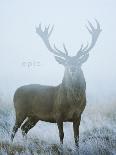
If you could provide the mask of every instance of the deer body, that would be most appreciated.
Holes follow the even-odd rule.
[[[87,28],[90,33],[92,37],[92,40],[90,45],[88,48],[88,45],[84,47],[82,45],[76,56],[68,56],[68,52],[65,46],[66,45],[63,45],[64,49],[64,52],[56,48],[55,44],[53,49],[51,45],[50,46],[49,38],[52,32],[53,28],[52,28],[49,33],[49,27],[45,27],[45,31],[42,31],[41,26],[40,24],[38,29],[37,27],[36,30],[37,34],[41,37],[46,46],[49,51],[55,55],[55,58],[57,62],[65,67],[64,77],[63,78],[62,83],[55,87],[56,86],[44,86],[39,84],[35,84],[23,86],[17,89],[14,96],[14,104],[16,115],[16,121],[12,132],[11,139],[13,140],[14,137],[19,127],[20,128],[21,127],[23,135],[27,134],[30,129],[36,125],[36,124],[39,120],[53,123],[57,123],[57,124],[59,131],[60,142],[63,143],[64,134],[63,129],[63,122],[73,122],[74,137],[76,146],[78,146],[79,134],[79,127],[81,119],[81,115],[86,105],[86,84],[82,69],[81,70],[81,65],[87,60],[89,56],[89,52],[94,46],[101,31],[99,23],[96,20],[97,24],[97,28],[95,29],[91,23],[89,21],[90,28]],[[25,122],[23,121],[26,120]]]
[[[17,89],[14,96],[14,101],[15,111],[17,111],[24,114],[28,117],[35,117],[39,120],[55,123],[57,123],[57,120],[61,120],[60,119],[64,122],[72,122],[74,114],[76,114],[80,116],[84,109],[86,103],[85,88],[85,82],[83,74],[83,72],[81,77],[76,76],[74,81],[66,75],[68,74],[65,75],[61,84],[55,87],[51,86],[45,86],[37,84],[35,84],[23,86]],[[82,81],[80,82],[77,81]],[[83,77],[83,81],[82,79]]]

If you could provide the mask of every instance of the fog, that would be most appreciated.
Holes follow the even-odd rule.
[[[35,33],[35,29],[41,22],[43,29],[45,25],[54,25],[54,30],[50,39],[51,43],[55,43],[58,48],[62,50],[62,43],[65,43],[70,55],[75,55],[79,49],[82,43],[85,44],[91,40],[90,35],[87,30],[85,26],[88,20],[92,22],[95,25],[94,19],[97,19],[101,25],[102,31],[95,46],[93,50],[91,50],[89,58],[87,62],[83,64],[83,69],[86,80],[87,86],[87,90],[88,100],[93,98],[99,100],[108,100],[115,98],[116,92],[116,71],[115,67],[116,63],[116,53],[115,49],[116,37],[115,33],[116,23],[115,17],[116,13],[116,4],[115,0],[89,0],[85,1],[83,0],[79,1],[75,0],[71,1],[61,0],[57,1],[51,0],[47,1],[43,0],[19,0],[21,1],[15,0],[0,0],[0,51],[1,55],[0,60],[0,96],[4,95],[8,96],[12,98],[13,93],[19,86],[32,83],[37,83],[49,85],[58,85],[62,80],[64,70],[63,66],[59,65],[54,59],[54,55],[47,50],[39,36]],[[24,61],[27,65],[23,66]]]
[[[20,128],[18,131],[12,144],[11,141],[11,132],[15,122],[15,116],[14,105],[12,102],[14,92],[19,87],[23,85],[30,84],[57,85],[62,82],[64,71],[64,67],[55,61],[53,53],[50,53],[43,43],[41,38],[36,34],[36,28],[41,23],[43,29],[50,24],[50,26],[54,25],[54,29],[50,39],[51,44],[55,44],[59,49],[64,50],[62,45],[64,42],[71,56],[75,55],[80,48],[82,43],[85,45],[91,42],[91,37],[86,27],[88,24],[88,19],[96,27],[95,18],[99,21],[102,31],[94,48],[90,52],[89,59],[84,63],[82,67],[86,81],[87,91],[87,105],[84,112],[83,111],[80,127],[79,152],[80,155],[100,155],[107,154],[112,155],[116,154],[116,100],[116,81],[115,83],[116,75],[116,52],[115,48],[116,38],[115,31],[116,33],[116,22],[115,18],[116,12],[116,1],[114,0],[69,0],[22,0],[0,0],[0,80],[0,154],[10,154],[14,155],[19,154],[25,154],[56,155],[62,152],[59,140],[57,125],[40,121],[27,135],[27,139],[23,139]],[[77,155],[77,151],[74,144],[73,131],[72,123],[64,123],[64,133],[65,133],[63,149],[63,155]]]

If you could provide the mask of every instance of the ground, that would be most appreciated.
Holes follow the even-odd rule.
[[[64,140],[64,144],[63,149],[61,147],[59,141],[58,132],[56,124],[41,122],[37,123],[37,125],[30,131],[25,139],[22,136],[20,128],[18,132],[19,133],[17,133],[13,143],[11,143],[10,138],[11,131],[15,121],[15,115],[14,111],[13,102],[9,103],[5,101],[0,100],[0,155],[35,155],[59,155],[63,151],[63,155],[76,155],[78,154],[76,149],[75,148],[73,135],[72,124],[70,123],[64,123],[64,131],[65,135]],[[80,127],[80,147],[79,154],[82,155],[115,155],[116,153],[116,102],[111,102],[113,103],[88,103],[84,112],[82,116],[82,119]]]

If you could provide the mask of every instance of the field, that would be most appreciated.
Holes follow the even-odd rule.
[[[75,150],[73,135],[72,124],[70,123],[64,123],[64,131],[65,135],[63,149],[61,147],[59,141],[58,132],[56,124],[47,123],[43,122],[38,122],[38,124],[31,130],[30,131],[25,139],[23,139],[20,128],[18,132],[19,133],[17,133],[13,143],[11,143],[10,138],[11,131],[15,121],[15,115],[13,105],[13,103],[6,103],[6,101],[0,100],[0,155],[53,155],[57,155],[61,154],[66,155],[76,155],[78,154],[76,148]],[[116,102],[111,102],[113,103],[88,103],[82,117],[82,119],[80,127],[80,147],[79,154],[82,155],[115,155],[116,153]]]

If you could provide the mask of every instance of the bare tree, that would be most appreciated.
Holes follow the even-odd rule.
[[[82,69],[81,68],[82,64],[87,60],[89,56],[89,52],[94,46],[96,42],[101,31],[100,26],[100,25],[96,19],[97,28],[92,27],[94,26],[89,22],[89,28],[87,27],[88,30],[92,38],[89,46],[88,44],[85,46],[82,44],[80,49],[75,56],[72,56],[72,57],[68,55],[68,51],[65,46],[63,43],[63,45],[64,51],[59,50],[56,46],[52,47],[49,41],[49,39],[53,30],[53,26],[50,30],[49,26],[44,28],[46,29],[42,31],[41,25],[41,23],[37,29],[36,27],[36,33],[40,36],[48,50],[54,54],[55,58],[58,63],[63,65],[65,68],[64,76],[61,84],[55,87],[56,86],[45,86],[38,84],[25,85],[17,89],[14,95],[14,105],[16,113],[16,121],[12,132],[11,139],[13,140],[14,136],[18,129],[19,128],[21,127],[23,135],[27,134],[30,129],[35,126],[38,121],[40,120],[53,123],[57,123],[57,124],[59,131],[60,142],[63,143],[64,134],[63,129],[63,122],[73,122],[74,137],[76,146],[78,146],[79,134],[79,127],[81,119],[81,115],[85,108],[86,104],[86,84]],[[25,123],[23,123],[25,119],[26,119]]]

